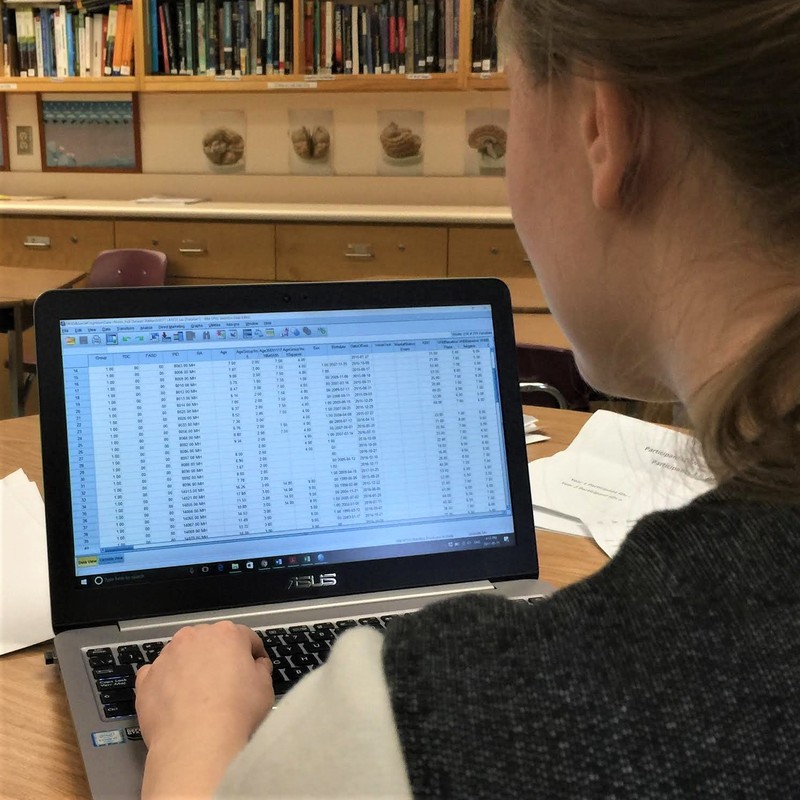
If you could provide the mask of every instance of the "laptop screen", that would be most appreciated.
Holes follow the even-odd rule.
[[[75,585],[85,587],[206,575],[220,576],[515,545],[491,306],[476,304],[339,310],[195,314],[62,319],[60,336],[72,509]]]
[[[496,279],[455,279],[68,290],[44,293],[34,307],[51,601],[54,629],[183,612],[290,602],[456,583],[536,578],[538,568],[518,384],[511,303],[507,287]]]

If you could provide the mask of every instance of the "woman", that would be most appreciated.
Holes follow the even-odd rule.
[[[328,664],[303,681],[265,721],[272,700],[268,662],[255,634],[227,623],[180,632],[156,663],[139,672],[137,710],[149,749],[144,796],[263,796],[584,797],[745,796],[796,797],[800,780],[800,313],[800,5],[787,0],[507,0],[499,26],[510,52],[511,111],[507,168],[514,221],[556,317],[571,340],[584,377],[605,392],[645,399],[679,399],[686,407],[721,486],[684,509],[653,515],[636,525],[617,557],[602,572],[530,609],[492,599],[458,599],[399,620],[384,639],[372,629],[355,631],[337,645]]]

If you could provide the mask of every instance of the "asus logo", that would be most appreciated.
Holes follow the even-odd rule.
[[[298,589],[319,588],[327,586],[335,586],[337,583],[337,577],[336,573],[328,573],[316,576],[314,575],[299,575],[291,578],[287,588],[292,589]]]

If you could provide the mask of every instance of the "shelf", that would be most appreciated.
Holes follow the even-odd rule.
[[[171,76],[153,75],[144,77],[142,89],[146,93],[238,92],[254,92],[277,91],[300,92],[304,91],[356,93],[360,92],[451,91],[459,89],[459,74],[397,75],[347,75],[325,76],[302,75],[242,76]]]
[[[467,88],[471,90],[480,91],[494,91],[506,89],[508,88],[506,77],[504,73],[490,73],[487,72],[483,73],[470,73],[467,77]]]
[[[134,77],[116,77],[94,78],[85,77],[57,78],[3,77],[0,81],[0,91],[20,93],[100,93],[135,92],[139,89],[138,79]]]

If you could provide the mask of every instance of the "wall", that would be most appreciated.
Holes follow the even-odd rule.
[[[42,174],[35,95],[7,95],[11,172],[0,173],[0,192],[11,194],[54,194],[78,198],[128,199],[155,193],[202,196],[219,201],[424,204],[441,205],[506,205],[503,177],[465,177],[466,112],[473,109],[490,109],[502,116],[508,105],[508,92],[449,92],[333,94],[265,94],[214,93],[204,94],[140,94],[140,122],[143,174]],[[378,114],[387,111],[420,111],[424,116],[424,160],[419,177],[387,177],[376,174],[379,155]],[[333,120],[332,175],[290,175],[289,113],[311,109],[331,110]],[[246,119],[247,152],[244,171],[237,174],[214,174],[202,152],[202,138],[210,119],[236,111]],[[33,125],[35,146],[33,155],[17,155],[15,144],[15,126]]]

